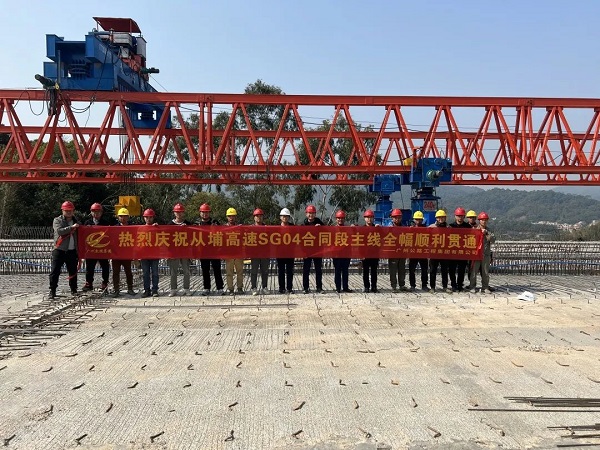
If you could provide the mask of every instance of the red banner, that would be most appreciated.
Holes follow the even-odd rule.
[[[397,227],[378,227],[356,226],[341,227],[317,226],[114,226],[83,226],[78,229],[79,257],[101,259],[160,259],[164,258],[215,259],[334,257],[359,259],[366,258],[428,258],[473,260],[482,259],[482,234],[479,230],[459,228]]]

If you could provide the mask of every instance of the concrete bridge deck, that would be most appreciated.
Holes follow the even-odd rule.
[[[68,296],[51,305],[44,297],[47,292],[47,276],[4,276],[0,276],[0,329],[6,334],[0,341],[0,441],[9,449],[357,449],[541,449],[584,444],[600,445],[599,437],[579,438],[581,434],[598,435],[600,431],[569,431],[549,427],[590,426],[600,423],[600,389],[600,277],[543,277],[493,276],[494,294],[391,293],[386,276],[381,276],[381,294],[336,294],[329,283],[325,294],[162,297],[146,299],[126,296],[114,299],[92,294],[79,298],[78,306],[72,307]],[[541,407],[517,402],[506,397],[538,397],[589,400],[586,406]],[[537,295],[534,303],[516,299],[525,289]],[[351,286],[361,286],[359,275],[352,275]],[[199,277],[193,277],[193,289],[199,293]],[[15,323],[20,323],[23,333],[14,333]],[[64,275],[60,286],[67,291]]]

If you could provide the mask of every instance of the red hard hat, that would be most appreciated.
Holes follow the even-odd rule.
[[[211,212],[211,208],[210,207],[207,203],[203,203],[199,208],[199,211],[202,212]]]
[[[456,217],[457,216],[465,216],[466,214],[465,208],[459,207],[457,208],[456,208],[454,213]]]
[[[74,204],[70,201],[64,201],[61,206],[61,210],[73,210],[75,209]]]
[[[370,209],[368,209],[364,212],[363,217],[374,217],[374,212]]]
[[[264,213],[262,209],[258,208],[256,208],[253,213],[253,216],[262,215],[264,215]]]
[[[313,205],[308,205],[305,210],[306,213],[316,213],[316,207]]]
[[[185,212],[185,208],[181,203],[177,203],[173,208],[173,212]]]
[[[485,219],[489,219],[489,217],[487,213],[483,212],[481,212],[477,217],[478,220]]]
[[[344,218],[346,217],[346,213],[342,210],[338,210],[335,215],[336,218]]]
[[[153,209],[147,208],[143,213],[143,217],[155,217],[155,211]]]
[[[392,210],[390,214],[390,217],[395,217],[402,216],[402,211],[400,209],[396,208]]]
[[[93,205],[92,203],[90,210],[93,211],[103,211],[103,208],[101,204],[99,203],[94,203]]]

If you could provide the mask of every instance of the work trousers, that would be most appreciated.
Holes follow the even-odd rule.
[[[159,273],[158,275],[159,263],[159,259],[154,259],[152,260],[141,260],[141,265],[143,273],[143,281],[144,291],[147,292],[158,293]]]
[[[233,274],[235,269],[236,277],[236,284],[238,290],[243,290],[243,259],[229,259],[225,261],[226,268],[226,272],[227,288],[230,292],[234,290],[233,283]]]
[[[57,290],[60,273],[63,265],[66,264],[68,275],[69,286],[72,292],[77,291],[77,274],[78,256],[76,250],[66,250],[66,251],[54,249],[51,256],[51,270],[49,278],[50,289],[54,294]]]
[[[430,259],[430,288],[435,290],[436,284],[436,278],[438,265],[440,266],[441,270],[442,286],[445,290],[448,286],[448,261],[446,260],[434,259]]]
[[[86,259],[86,284],[89,284],[89,286],[93,286],[96,265],[99,263],[101,268],[101,274],[103,283],[108,284],[109,278],[110,267],[109,260],[105,259]]]
[[[127,289],[132,291],[133,287],[132,260],[116,260],[112,259],[113,283],[113,288],[116,293],[120,292],[120,271],[122,266],[125,273]]]
[[[265,290],[268,286],[268,275],[270,260],[269,258],[261,258],[257,259],[251,259],[251,289],[257,289],[257,282],[259,268],[261,275],[261,287]]]
[[[190,259],[169,259],[168,262],[170,270],[170,290],[177,290],[178,286],[178,280],[179,268],[181,267],[183,274],[183,289],[190,289]]]
[[[363,284],[365,290],[377,290],[377,274],[379,259],[375,258],[368,258],[363,260],[362,259],[363,273]]]
[[[464,287],[465,274],[470,261],[460,260],[449,260],[449,274],[451,285],[453,289],[458,291],[462,291]]]
[[[333,258],[334,272],[334,279],[336,290],[339,294],[342,290],[346,291],[349,290],[349,274],[350,258]]]
[[[221,261],[218,259],[200,259],[203,281],[203,288],[206,290],[211,290],[210,270],[211,265],[212,267],[215,280],[216,289],[220,290],[224,288],[224,284],[221,269]]]
[[[316,290],[321,292],[322,288],[322,258],[305,258],[303,261],[303,288],[305,291],[310,289],[309,278],[312,261],[314,263],[316,278]]]
[[[398,259],[388,259],[389,266],[390,280],[392,289],[396,289],[398,287],[402,288],[405,287],[405,283],[406,269],[405,270],[406,263],[406,259],[402,258]]]
[[[477,278],[477,274],[481,271],[481,290],[489,289],[489,271],[491,263],[491,255],[484,255],[482,262],[478,260],[473,261],[473,265],[471,269],[470,278],[470,284],[469,289],[475,289],[476,285]]]
[[[283,294],[286,290],[290,293],[293,289],[294,258],[277,258],[279,291],[279,292]]]
[[[412,288],[416,288],[416,267],[420,265],[421,275],[421,287],[423,290],[427,289],[428,279],[428,259],[420,259],[410,258],[409,261],[409,283]]]

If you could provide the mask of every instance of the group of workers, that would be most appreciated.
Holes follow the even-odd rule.
[[[435,292],[438,267],[441,273],[442,289],[447,292],[476,291],[477,274],[481,273],[481,292],[490,293],[489,270],[491,263],[491,244],[495,242],[495,236],[488,226],[489,216],[484,212],[477,214],[459,207],[455,211],[455,222],[448,224],[446,214],[443,210],[437,210],[435,223],[429,227],[479,228],[483,234],[483,260],[472,261],[462,260],[408,258],[408,277],[409,287],[406,286],[406,258],[388,259],[388,265],[392,292],[416,290],[416,267],[420,267],[421,287],[424,291]],[[82,225],[74,215],[74,204],[66,200],[61,206],[62,214],[53,220],[54,240],[50,278],[50,298],[56,298],[60,272],[64,264],[67,268],[69,286],[73,295],[77,293],[77,275],[79,259],[77,253],[77,229]],[[227,290],[224,283],[220,259],[200,259],[203,281],[202,295],[209,295],[211,291],[211,267],[217,293],[223,295],[244,294],[243,283],[243,258],[225,260]],[[169,296],[190,295],[190,259],[169,259],[170,283]],[[253,295],[267,294],[270,258],[252,258],[251,263],[251,289]],[[205,226],[220,225],[218,220],[211,218],[211,206],[205,203],[199,207],[200,219],[194,223],[185,219],[185,208],[180,202],[173,207],[173,219],[167,224],[177,226],[196,225]],[[143,297],[159,296],[159,259],[141,260],[143,279]],[[90,217],[83,226],[128,226],[130,214],[126,207],[117,210],[117,221],[113,224],[103,216],[104,209],[100,203],[93,203],[90,209]],[[315,273],[315,292],[324,293],[322,274],[323,257],[303,258],[302,288],[305,294],[310,293],[310,273],[313,266]],[[133,285],[132,261],[112,259],[113,297],[120,297],[120,272],[123,267],[128,295],[136,295]],[[101,266],[101,290],[107,291],[108,287],[110,268],[108,259],[86,259],[86,281],[82,291],[92,291],[96,264]],[[293,294],[293,278],[295,258],[277,258],[279,294]],[[377,282],[379,258],[367,258],[362,260],[363,293],[379,293]],[[350,258],[333,258],[335,291],[339,293],[353,291],[349,286]],[[321,226],[325,224],[316,216],[316,206],[308,205],[305,211],[306,217],[302,226]],[[143,211],[144,226],[157,226],[155,211],[150,208]],[[282,208],[279,217],[281,226],[291,226],[291,214],[289,208]],[[226,210],[227,226],[238,225],[237,212],[233,207]],[[417,211],[412,215],[412,227],[425,227],[423,212]],[[374,212],[368,208],[363,215],[365,226],[376,226]],[[254,225],[259,226],[264,225],[264,212],[258,208],[253,211]],[[399,208],[391,211],[392,226],[401,226],[402,212]],[[335,213],[335,226],[345,226],[346,213],[340,210]],[[183,291],[178,291],[178,276],[181,270],[183,277]],[[466,275],[470,285],[464,287]],[[259,271],[261,277],[259,285],[258,278]],[[234,291],[234,272],[236,280]]]

